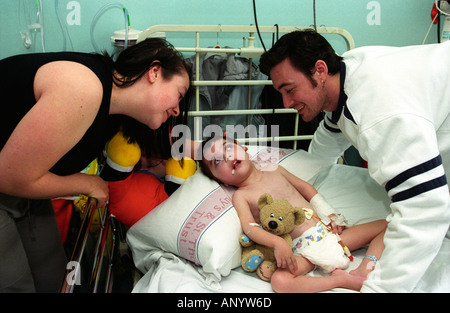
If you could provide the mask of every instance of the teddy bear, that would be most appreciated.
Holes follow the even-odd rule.
[[[294,207],[287,201],[283,199],[274,200],[270,194],[266,193],[259,197],[258,206],[260,213],[260,219],[261,223],[259,226],[273,234],[282,237],[291,247],[292,241],[290,233],[296,225],[302,224],[306,219],[304,210],[301,208]],[[239,241],[243,248],[241,259],[241,265],[244,270],[248,272],[252,272],[257,271],[258,276],[265,281],[270,281],[271,276],[275,272],[277,265],[274,255],[274,249],[254,243],[244,234],[240,237]]]

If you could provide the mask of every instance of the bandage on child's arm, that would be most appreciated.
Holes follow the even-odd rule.
[[[318,216],[325,224],[329,225],[332,219],[335,224],[341,226],[347,226],[347,223],[345,217],[334,210],[327,202],[321,194],[317,193],[312,199],[311,197],[310,204],[312,205]],[[335,215],[330,219],[329,215]]]

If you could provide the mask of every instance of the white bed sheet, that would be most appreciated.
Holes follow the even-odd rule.
[[[232,293],[256,293],[261,292],[266,293],[273,292],[269,283],[261,281],[254,273],[246,273],[240,268],[233,269],[229,275],[222,277],[219,281],[210,279],[210,275],[205,274],[201,268],[186,260],[170,253],[155,249],[147,254],[145,262],[147,271],[134,287],[133,292],[144,293]],[[386,218],[390,211],[389,206],[390,201],[383,188],[371,179],[365,169],[335,164],[321,169],[315,177],[310,181],[336,210],[345,215],[350,225],[358,224],[374,220]],[[417,286],[415,292],[450,292],[450,284],[448,279],[450,275],[450,240],[445,239],[440,253]],[[354,259],[347,271],[351,270],[357,267],[361,261],[367,249],[363,248],[353,252]],[[315,270],[307,275],[314,276],[324,276],[319,270]],[[334,292],[353,292],[349,290],[339,288],[332,290]]]
[[[146,265],[147,271],[134,288],[132,292],[157,292],[172,293],[195,292],[222,292],[226,293],[259,292],[273,292],[270,284],[261,280],[253,273],[246,273],[240,268],[233,269],[230,274],[219,281],[210,279],[210,275],[205,274],[201,268],[186,260],[170,253],[156,249],[147,254]],[[383,219],[387,216],[389,201],[384,190],[369,178],[366,170],[342,165],[332,165],[321,170],[311,183],[323,194],[332,206],[347,217],[350,224],[357,224],[378,219]],[[356,268],[364,255],[364,248],[353,253],[354,259],[348,270]],[[308,274],[312,276],[321,276],[322,274],[318,269]],[[345,289],[337,289],[341,292]]]
[[[269,283],[263,281],[254,273],[248,273],[244,271],[240,267],[233,269],[229,275],[221,278],[220,282],[207,279],[208,275],[204,275],[201,268],[191,263],[170,253],[155,250],[153,255],[154,267],[149,270],[138,282],[133,289],[133,293],[272,293],[273,291]],[[365,249],[361,249],[352,253],[354,260],[347,270],[349,271],[357,267],[361,261],[365,253]],[[325,276],[318,271],[314,271],[308,274],[310,276]],[[331,291],[342,292],[355,292],[350,290],[337,288]]]

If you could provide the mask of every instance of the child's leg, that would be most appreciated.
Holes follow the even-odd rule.
[[[388,223],[384,220],[375,221],[363,224],[352,226],[345,229],[340,236],[345,245],[352,251],[360,248],[369,243],[381,233],[384,233]]]
[[[341,236],[342,241],[348,246],[351,251],[358,249],[369,243],[370,243],[366,254],[374,256],[379,259],[384,249],[383,237],[388,223],[384,220],[379,220],[377,221],[371,222],[350,227],[344,230]],[[358,268],[350,272],[351,274],[367,277],[368,273],[372,271],[374,267],[374,262],[370,259],[364,258]]]
[[[305,258],[300,256],[296,256],[298,266],[298,270],[295,275],[284,269],[278,268],[272,277],[271,281],[272,287],[275,292],[282,292],[286,293],[293,292],[319,292],[333,289],[339,287],[355,290],[360,290],[364,279],[358,276],[353,276],[344,271],[334,271],[331,276],[321,277],[317,277],[303,276],[314,269],[314,265]]]

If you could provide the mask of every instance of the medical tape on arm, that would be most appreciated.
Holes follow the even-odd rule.
[[[347,226],[347,222],[344,216],[336,212],[327,202],[321,194],[317,193],[314,197],[311,198],[310,203],[312,205],[316,212],[318,216],[324,223],[328,225],[331,221],[329,215],[334,214],[336,215],[332,217],[332,219],[336,225],[343,226]]]

